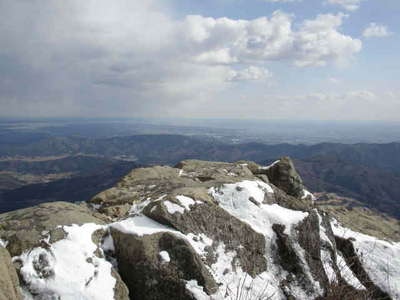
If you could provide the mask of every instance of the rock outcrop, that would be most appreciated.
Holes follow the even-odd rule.
[[[115,249],[115,256],[118,261],[119,269],[120,274],[131,291],[132,299],[196,299],[194,295],[186,288],[186,280],[196,280],[200,286],[202,286],[208,295],[214,294],[217,290],[217,286],[213,278],[203,263],[200,257],[187,241],[169,232],[162,232],[141,236],[133,234],[127,234],[111,227],[111,235],[114,241]]]
[[[65,237],[64,231],[59,226],[75,224],[81,225],[87,223],[104,224],[104,221],[95,217],[93,212],[83,206],[79,206],[71,203],[61,202],[55,202],[51,203],[46,203],[30,208],[22,209],[0,215],[0,239],[7,240],[8,242],[7,248],[12,256],[19,256],[24,251],[42,245],[44,236],[49,236],[49,242],[55,242]]]
[[[109,280],[108,294],[116,295],[116,299],[128,299],[128,289],[110,263],[106,261],[99,245],[104,234],[103,226],[104,222],[99,214],[90,210],[84,205],[76,205],[71,203],[55,202],[40,205],[35,207],[23,209],[0,215],[0,238],[12,256],[14,264],[21,279],[25,294],[39,295],[39,299],[51,299],[59,297],[69,299],[77,298],[84,299],[94,299],[95,295],[102,294],[94,291],[102,285],[102,281]]]
[[[268,177],[271,183],[272,183],[277,187],[285,192],[289,195],[296,197],[302,197],[304,188],[302,180],[300,176],[297,172],[290,158],[286,157],[282,157],[281,159],[273,164],[269,167],[265,169],[265,173]]]
[[[0,280],[0,300],[9,300],[13,299],[18,300],[23,299],[20,291],[20,285],[18,277],[15,269],[11,261],[11,257],[6,249],[0,246],[0,275],[1,273]]]
[[[133,170],[114,187],[98,194],[85,205],[58,203],[47,204],[33,208],[0,215],[0,239],[11,253],[25,293],[44,298],[87,299],[153,299],[191,299],[196,300],[261,299],[337,299],[351,296],[355,299],[372,299],[383,296],[387,299],[400,299],[400,288],[396,287],[396,280],[400,280],[400,260],[400,245],[351,231],[347,231],[326,213],[316,208],[314,196],[306,190],[290,159],[285,157],[270,166],[260,166],[253,162],[241,161],[234,163],[210,162],[195,160],[182,161],[175,166],[157,166]],[[383,281],[384,271],[375,276],[371,270],[391,256],[395,269],[385,270],[394,278],[395,285]],[[378,252],[367,262],[363,256],[372,243],[378,246]],[[62,285],[68,281],[68,292]],[[356,270],[353,262],[358,262]]]

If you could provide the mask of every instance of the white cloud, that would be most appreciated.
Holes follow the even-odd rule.
[[[347,59],[361,50],[361,41],[343,34],[339,30],[345,15],[341,14],[335,15],[328,14],[320,15],[314,20],[305,20],[298,31],[291,30],[293,23],[290,15],[277,11],[270,18],[264,17],[252,20],[235,20],[224,18],[215,19],[198,16],[188,16],[181,27],[185,29],[184,33],[183,48],[190,51],[186,54],[193,55],[195,61],[200,63],[213,64],[252,63],[280,60],[293,62],[296,66],[322,66],[328,63]]]
[[[377,37],[387,37],[391,35],[392,34],[385,25],[380,25],[375,23],[371,23],[364,29],[363,34],[363,36],[366,38]]]
[[[0,50],[0,99],[3,109],[0,114],[35,115],[70,115],[113,116],[174,115],[179,107],[187,109],[211,99],[220,99],[220,93],[232,86],[231,81],[251,81],[271,78],[271,73],[263,67],[274,60],[303,67],[320,66],[348,59],[361,50],[361,41],[339,31],[344,15],[322,15],[295,25],[291,16],[279,11],[270,16],[249,20],[236,20],[228,18],[212,18],[201,16],[189,16],[176,20],[160,1],[99,0],[95,1],[49,1],[33,0],[27,1],[1,0],[0,5],[0,39],[2,43]]]
[[[328,3],[331,4],[342,6],[345,9],[349,11],[353,11],[357,10],[360,6],[361,2],[365,0],[327,0]]]
[[[226,79],[229,81],[249,81],[264,80],[272,77],[272,76],[271,72],[264,68],[262,68],[254,66],[249,66],[249,67],[242,70],[237,70],[239,71],[233,70],[231,71],[229,77]]]
[[[294,47],[297,57],[295,61],[296,65],[301,66],[322,66],[331,61],[335,61],[341,63],[352,57],[352,55],[361,51],[362,46],[362,42],[359,40],[343,34],[339,32],[343,19],[347,15],[341,14],[336,15],[328,14],[320,15],[315,20],[306,20],[303,24],[299,32],[297,32]]]

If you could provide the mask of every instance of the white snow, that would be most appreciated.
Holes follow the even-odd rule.
[[[293,240],[293,246],[295,250],[302,262],[304,272],[311,281],[315,290],[315,297],[323,292],[318,282],[314,281],[305,260],[305,251],[296,243],[297,238],[296,233],[290,230],[309,215],[307,212],[297,211],[287,209],[276,204],[263,204],[265,194],[273,191],[269,185],[260,181],[244,181],[233,184],[226,184],[218,188],[210,188],[209,192],[219,204],[223,208],[228,212],[239,219],[248,224],[256,231],[264,235],[266,240],[266,252],[265,256],[268,266],[268,271],[260,274],[254,279],[244,272],[238,264],[232,269],[231,264],[236,256],[236,251],[226,252],[224,245],[220,244],[217,250],[218,261],[211,268],[216,279],[223,284],[221,287],[223,293],[231,293],[227,299],[236,299],[238,287],[244,290],[245,295],[249,291],[249,299],[257,298],[255,297],[264,290],[263,296],[273,299],[286,299],[279,289],[279,282],[284,279],[287,273],[273,260],[272,256],[276,248],[275,241],[275,234],[272,229],[272,224],[280,224],[285,225],[285,233],[289,235]],[[292,283],[290,287],[292,294],[298,299],[310,299],[310,295],[307,295],[301,287]],[[248,200],[251,196],[252,200]]]
[[[168,212],[171,214],[173,214],[177,212],[181,214],[183,214],[185,212],[185,208],[179,205],[174,203],[167,200],[162,203],[166,206]]]
[[[175,197],[177,198],[176,199],[184,206],[186,210],[190,210],[190,206],[195,204],[196,202],[191,198],[183,195],[179,195]]]
[[[197,280],[191,280],[186,282],[186,289],[190,291],[197,300],[203,300],[218,299],[216,298],[212,298],[206,294],[201,286],[199,286]]]
[[[4,240],[0,239],[0,247],[6,248],[8,244],[8,242]]]
[[[338,261],[336,263],[341,274],[341,275],[346,282],[352,286],[357,289],[365,289],[365,288],[353,273],[339,252],[336,256]],[[337,276],[332,267],[334,262],[332,260],[331,254],[326,248],[325,250],[322,246],[321,251],[321,260],[325,271],[328,278],[331,283],[337,283]],[[333,245],[326,232],[326,229],[322,221],[322,216],[316,211],[319,219],[320,231],[320,237],[321,241],[325,241],[332,249],[334,249]]]
[[[330,283],[337,283],[337,277],[332,264],[332,259],[329,251],[324,249],[321,249],[321,260],[326,274]]]
[[[236,256],[236,251],[227,251],[224,244],[220,243],[216,250],[217,261],[211,267],[212,273],[216,279],[216,281],[222,284],[219,289],[220,291],[220,295],[215,295],[215,299],[269,299],[268,296],[275,300],[282,300],[287,298],[281,293],[279,287],[279,279],[274,275],[273,265],[269,265],[270,270],[257,275],[254,279],[244,272],[237,262],[235,264],[235,268],[232,267],[232,263]],[[248,298],[240,297],[240,294],[247,294]],[[257,296],[261,295],[264,297],[258,298]]]
[[[345,238],[353,238],[353,244],[357,252],[362,264],[372,281],[384,291],[388,293],[393,299],[400,299],[400,243],[393,243],[381,240],[371,236],[356,232],[342,226],[335,220],[332,227],[335,235]]]
[[[106,300],[114,298],[114,288],[116,280],[111,274],[111,264],[103,258],[97,257],[94,253],[98,247],[92,241],[92,233],[97,230],[103,228],[103,226],[89,223],[81,226],[76,225],[64,226],[63,230],[68,233],[66,238],[52,244],[49,250],[39,247],[23,253],[20,257],[14,257],[14,260],[19,259],[22,263],[22,267],[20,273],[30,290],[34,294],[39,293],[43,299],[63,299],[67,300],[80,299],[85,299],[89,300],[102,299]],[[48,278],[41,276],[37,266],[42,265],[42,270],[54,274]]]
[[[171,259],[170,258],[169,253],[166,251],[161,251],[159,254],[163,263],[169,263]]]
[[[115,250],[114,242],[112,237],[111,234],[108,234],[104,239],[102,243],[101,248],[105,251],[110,251],[114,252]]]
[[[262,204],[266,192],[273,192],[272,188],[266,183],[259,181],[242,181],[242,182],[231,184],[226,184],[219,188],[210,188],[209,192],[219,204],[223,208],[234,216],[247,223],[257,232],[262,233],[271,238],[273,237],[272,226],[274,223],[285,225],[285,233],[289,233],[292,226],[297,224],[305,218],[309,213],[287,209],[276,204]],[[260,205],[257,205],[248,199],[251,198]]]
[[[131,217],[121,221],[116,222],[110,225],[112,227],[124,233],[129,234],[135,234],[139,236],[148,235],[160,232],[170,232],[179,233],[179,232],[157,222],[145,216],[141,215],[139,216]]]
[[[192,233],[190,233],[186,235],[188,241],[195,250],[199,255],[205,257],[207,253],[205,249],[207,246],[211,246],[213,242],[213,240],[209,238],[204,234],[200,234],[196,235]]]
[[[280,160],[278,160],[276,161],[271,164],[267,166],[260,166],[259,169],[263,170],[267,170],[273,166],[280,162]]]
[[[155,202],[160,201],[166,197],[167,195],[168,194],[164,194],[162,195],[155,200],[153,201]]]
[[[129,214],[136,214],[136,215],[140,214],[145,207],[151,202],[151,199],[149,198],[144,201],[137,202],[133,203],[130,209]]]
[[[339,251],[337,254],[337,265],[340,271],[341,275],[346,282],[352,286],[357,289],[365,289],[365,288],[360,281],[359,281],[350,268],[347,264],[344,258]]]
[[[304,189],[303,188],[303,192],[302,190],[303,194],[302,199],[304,199],[308,197],[311,197],[311,200],[314,201],[316,200],[315,196],[310,192],[308,190]]]

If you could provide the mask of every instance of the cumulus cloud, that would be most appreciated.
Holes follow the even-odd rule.
[[[51,1],[33,0],[27,1],[1,0],[0,5],[0,39],[2,43],[0,50],[0,100],[2,104],[2,115],[53,115],[112,116],[175,115],[178,106],[192,106],[194,102],[200,103],[209,99],[218,99],[221,92],[232,87],[235,82],[267,79],[272,75],[264,66],[271,62],[276,61],[302,67],[320,66],[346,60],[361,50],[361,41],[344,34],[339,30],[345,15],[320,15],[313,19],[294,24],[293,17],[277,10],[272,16],[248,20],[238,20],[227,18],[213,18],[196,15],[176,19],[160,1],[151,0],[141,1],[115,0],[79,1]]]
[[[328,0],[326,1],[330,4],[338,5],[349,11],[353,11],[357,10],[360,6],[361,2],[365,0]]]
[[[363,36],[366,38],[377,37],[387,37],[391,35],[392,34],[385,25],[380,25],[375,23],[371,23],[364,29],[363,34]]]
[[[232,70],[229,77],[226,79],[229,81],[247,81],[264,80],[268,78],[272,77],[272,73],[266,69],[254,66],[249,66],[251,67],[245,68],[246,69],[235,71],[237,70]]]
[[[293,22],[290,15],[277,11],[270,18],[264,17],[252,20],[234,20],[226,18],[215,19],[198,16],[187,16],[182,27],[186,30],[184,34],[186,43],[185,48],[190,50],[196,62],[211,64],[223,64],[261,62],[281,60],[290,61],[299,66],[322,66],[328,63],[347,59],[361,50],[362,45],[361,41],[341,33],[340,28],[345,14],[336,15],[328,14],[320,15],[311,20],[305,20],[297,32],[292,29]]]

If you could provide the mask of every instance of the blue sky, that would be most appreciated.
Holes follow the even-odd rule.
[[[400,64],[399,60],[400,46],[399,29],[400,2],[396,0],[206,0],[132,1],[128,0],[48,1],[0,0],[0,92],[1,116],[32,117],[164,117],[323,120],[400,120]]]

